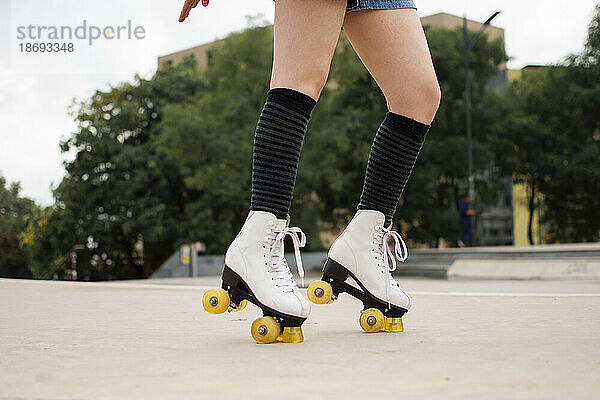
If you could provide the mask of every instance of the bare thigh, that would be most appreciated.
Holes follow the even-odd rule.
[[[274,51],[273,67],[270,88],[283,87],[297,90],[317,100],[327,80],[331,61],[340,33],[344,18],[347,0],[275,0]]]
[[[406,116],[429,125],[434,117],[440,102],[440,91],[427,42],[416,9],[392,9],[390,10],[363,10],[348,13],[345,18],[344,29],[354,49],[383,92],[390,111]]]

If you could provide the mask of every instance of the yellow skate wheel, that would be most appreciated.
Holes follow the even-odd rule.
[[[272,317],[260,317],[254,321],[251,327],[251,332],[252,336],[258,344],[263,344],[275,342],[280,334],[281,328],[279,323]]]
[[[312,303],[317,304],[325,304],[330,303],[332,299],[333,291],[331,285],[327,282],[319,280],[313,282],[308,286],[307,293],[309,299]]]
[[[218,314],[223,313],[228,310],[230,303],[230,299],[229,295],[227,291],[221,288],[217,289],[211,289],[206,291],[203,297],[203,306],[206,311],[211,314]]]
[[[366,332],[371,333],[378,332],[383,329],[384,325],[384,316],[382,312],[378,309],[374,308],[369,308],[361,313],[359,321],[361,328]]]
[[[234,308],[230,311],[232,312],[236,312],[241,311],[247,306],[248,302],[249,301],[245,300],[246,299],[242,300],[237,308]]]

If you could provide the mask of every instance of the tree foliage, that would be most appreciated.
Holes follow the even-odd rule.
[[[20,245],[20,236],[25,228],[27,221],[37,209],[33,201],[29,199],[21,197],[20,192],[20,186],[17,182],[9,185],[4,177],[0,174],[0,277],[22,277],[27,278],[32,276],[26,255]]]
[[[121,85],[105,92],[98,91],[89,99],[74,106],[74,114],[79,126],[78,131],[62,144],[63,151],[75,153],[74,160],[65,163],[66,175],[54,193],[58,209],[62,224],[71,233],[60,247],[60,251],[66,258],[74,246],[85,248],[77,254],[81,259],[78,275],[84,279],[104,279],[147,276],[171,253],[180,234],[186,191],[177,165],[170,159],[159,154],[155,138],[155,127],[160,119],[159,111],[163,105],[176,103],[195,90],[197,82],[193,79],[181,79],[181,71],[174,71],[174,76],[167,80],[160,74],[150,81],[137,77],[134,83]]]
[[[223,251],[241,226],[248,211],[250,195],[251,150],[253,134],[268,86],[272,52],[272,33],[270,29],[261,27],[230,36],[223,42],[210,48],[207,67],[199,71],[190,64],[169,66],[157,74],[168,76],[173,70],[186,69],[197,76],[202,89],[191,93],[179,104],[171,103],[164,108],[158,129],[159,135],[157,141],[163,154],[174,160],[184,179],[189,196],[186,200],[185,238],[191,240],[202,240],[206,244],[208,252],[215,253]]]
[[[511,168],[516,179],[529,183],[530,215],[538,208],[542,208],[542,221],[546,227],[546,241],[559,242],[600,241],[600,124],[600,49],[600,5],[591,23],[585,48],[581,54],[571,56],[562,65],[525,69],[521,78],[510,85],[506,95],[504,107],[505,117],[499,125],[507,132],[513,145],[514,164]],[[542,194],[543,202],[534,202],[537,193]]]
[[[193,59],[163,67],[149,80],[139,78],[106,91],[98,91],[90,98],[74,105],[73,112],[79,129],[61,145],[63,151],[73,155],[73,159],[65,164],[66,175],[55,191],[56,205],[32,216],[25,235],[32,240],[25,245],[37,277],[63,276],[69,268],[74,253],[77,257],[78,279],[106,279],[147,276],[182,242],[197,240],[205,242],[209,253],[223,253],[247,214],[250,194],[252,140],[257,119],[267,92],[273,52],[273,34],[270,28],[259,27],[231,35],[210,49],[206,67],[199,69]],[[308,250],[325,249],[320,234],[340,228],[354,212],[360,193],[369,149],[374,135],[386,111],[384,97],[343,36],[335,56],[329,85],[324,92],[308,131],[301,160],[291,217],[310,237]],[[396,221],[407,227],[413,242],[434,243],[442,237],[451,238],[455,233],[446,227],[455,225],[457,217],[454,208],[459,185],[465,174],[464,168],[437,170],[448,162],[446,155],[464,150],[459,118],[450,118],[461,107],[460,80],[459,55],[444,42],[432,46],[437,67],[451,75],[440,77],[446,84],[448,100],[443,125],[433,129],[420,166]],[[484,93],[480,89],[504,58],[501,44],[484,41],[475,51],[473,67],[475,93]],[[461,32],[430,30],[434,43],[451,38],[453,48],[460,48]],[[454,143],[456,148],[445,155],[438,152],[446,146],[443,142]]]
[[[64,277],[77,259],[77,278],[93,280],[149,276],[181,243],[199,240],[205,243],[209,253],[223,253],[247,215],[250,195],[252,142],[256,123],[267,92],[273,52],[273,33],[269,27],[257,27],[229,36],[209,49],[207,65],[200,68],[192,58],[160,68],[151,79],[140,78],[100,92],[74,105],[72,111],[79,128],[60,145],[69,156],[64,179],[54,191],[55,204],[45,209],[36,208],[30,200],[20,198],[18,186],[6,187],[6,182],[0,178],[1,274],[5,276]],[[484,34],[471,53],[475,180],[480,209],[494,202],[503,189],[503,176],[526,181],[544,198],[543,215],[553,241],[599,240],[600,185],[598,181],[600,85],[598,69],[600,12],[593,19],[584,53],[571,57],[563,66],[527,72],[506,90],[490,90],[489,82],[496,77],[507,58],[501,40],[489,41]],[[368,154],[375,133],[387,110],[384,97],[343,34],[333,59],[330,78],[310,122],[301,158],[291,217],[309,236],[308,250],[324,249],[328,241],[353,215],[360,195]],[[394,222],[413,244],[435,246],[442,240],[454,242],[459,236],[457,204],[467,187],[464,99],[463,41],[461,29],[431,28],[426,31],[443,95],[442,104],[397,211]]]

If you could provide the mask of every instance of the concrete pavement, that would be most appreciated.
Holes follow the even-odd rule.
[[[600,391],[600,281],[450,281],[403,278],[403,286],[414,295],[415,305],[405,318],[405,333],[390,334],[365,334],[358,325],[360,303],[346,295],[330,306],[316,306],[304,327],[305,343],[256,345],[250,335],[250,324],[260,313],[253,305],[242,312],[215,316],[203,312],[200,302],[204,288],[216,285],[217,278],[197,278],[96,284],[0,280],[0,399],[194,399],[203,398],[258,399],[310,399],[395,397],[410,399],[593,399]]]

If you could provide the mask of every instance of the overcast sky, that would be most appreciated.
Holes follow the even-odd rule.
[[[58,145],[61,139],[72,134],[75,126],[67,111],[73,99],[85,99],[96,89],[103,89],[123,81],[131,80],[135,72],[149,78],[155,70],[157,56],[211,41],[246,26],[246,16],[262,14],[266,20],[273,22],[273,0],[212,0],[208,8],[199,7],[193,11],[189,20],[182,24],[176,22],[183,0],[100,0],[0,0],[0,173],[10,181],[20,181],[25,195],[44,205],[52,204],[51,187],[59,182],[63,175],[62,160]],[[506,48],[511,60],[508,68],[519,68],[528,64],[543,64],[559,62],[567,55],[581,50],[596,0],[573,0],[566,4],[562,1],[548,0],[543,2],[508,0],[502,2],[486,0],[416,0],[420,15],[424,16],[439,12],[446,12],[482,21],[498,8],[503,13],[494,20],[494,24],[505,29]],[[73,40],[75,47],[73,53],[20,53],[20,45],[29,42],[18,38],[18,26],[81,26],[84,19],[87,26],[107,27],[126,26],[131,19],[132,28],[143,27],[143,39],[128,39],[126,30],[121,32],[124,37],[118,40],[98,40],[90,46],[85,40]]]

